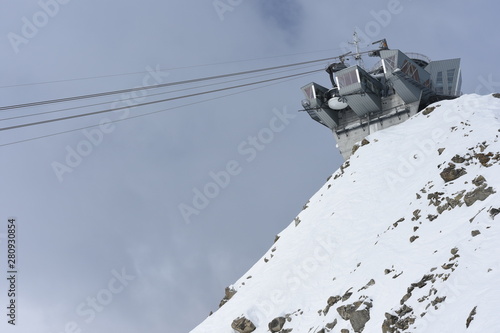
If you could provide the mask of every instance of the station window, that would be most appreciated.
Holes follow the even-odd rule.
[[[356,70],[353,70],[348,72],[337,76],[338,80],[339,87],[342,88],[349,86],[355,83],[358,83],[358,79],[357,77]]]
[[[443,74],[441,71],[437,73],[436,84],[436,92],[442,94],[443,92]]]
[[[305,92],[308,99],[311,100],[315,99],[316,98],[314,89],[314,85],[312,83],[311,85],[305,88],[304,89]]]
[[[447,76],[448,90],[451,94],[452,90],[452,87],[453,81],[455,74],[455,69],[451,69],[447,71]]]
[[[401,69],[401,70],[409,76],[414,80],[418,82],[420,82],[420,80],[418,70],[416,66],[409,62],[410,61],[405,60]]]
[[[396,65],[395,60],[395,55],[388,57],[384,59],[384,61],[386,68],[387,71],[391,71],[395,69]]]

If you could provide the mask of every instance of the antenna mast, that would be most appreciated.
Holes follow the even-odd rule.
[[[349,42],[349,44],[354,45],[356,50],[356,54],[354,55],[354,59],[356,60],[358,65],[362,68],[364,68],[364,63],[360,53],[360,50],[359,45],[361,41],[358,36],[356,29],[353,34],[353,42]]]

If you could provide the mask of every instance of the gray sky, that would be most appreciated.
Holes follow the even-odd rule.
[[[217,308],[225,288],[246,272],[271,245],[276,234],[291,222],[307,200],[342,163],[331,132],[298,111],[303,98],[300,87],[312,81],[328,86],[328,75],[324,72],[223,98],[232,91],[32,127],[0,132],[0,144],[126,118],[119,122],[23,143],[1,147],[0,236],[6,234],[8,217],[18,218],[18,321],[15,329],[6,323],[5,314],[1,314],[0,330],[10,332],[68,332],[77,328],[85,332],[187,332]],[[422,53],[435,60],[462,57],[463,93],[500,91],[500,72],[496,65],[499,52],[496,20],[500,5],[493,0],[459,4],[455,1],[390,1],[220,0],[217,9],[212,1],[118,1],[72,0],[46,1],[45,11],[37,1],[5,2],[0,15],[0,106],[176,81],[335,56],[342,52],[342,43],[350,40],[355,27],[372,42],[386,37],[391,48]],[[101,106],[58,113],[66,115],[150,101],[201,90],[188,90],[154,97],[150,88],[142,99],[119,96],[0,113],[1,118],[103,102]],[[13,87],[4,86],[127,73],[139,74]],[[0,303],[4,309],[8,301],[6,279],[0,279]],[[5,239],[1,239],[0,271],[6,274]],[[132,116],[178,106],[183,107],[138,118]],[[196,191],[208,191],[210,198],[197,200]],[[188,207],[189,224],[178,207]],[[261,136],[255,149],[251,138]],[[302,70],[322,69],[325,63]],[[2,121],[2,128],[17,121]],[[86,156],[75,157],[71,151],[81,152]],[[45,118],[21,118],[18,122]],[[219,84],[202,89],[218,89]],[[200,103],[215,96],[220,99]]]

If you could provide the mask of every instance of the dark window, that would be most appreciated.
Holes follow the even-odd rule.
[[[441,71],[437,73],[436,84],[436,92],[442,94],[443,92],[443,74]]]

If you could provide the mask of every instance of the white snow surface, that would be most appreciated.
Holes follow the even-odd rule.
[[[231,326],[234,319],[245,316],[256,326],[255,333],[269,332],[268,324],[276,317],[289,317],[282,330],[291,329],[293,333],[340,332],[343,328],[355,333],[351,321],[342,319],[337,308],[358,302],[356,312],[368,308],[370,319],[359,332],[383,332],[382,326],[389,313],[408,323],[392,332],[500,332],[500,215],[494,215],[495,209],[500,209],[500,99],[493,96],[465,95],[456,100],[438,102],[430,114],[419,113],[402,124],[374,133],[366,138],[370,143],[359,148],[310,200],[292,223],[279,234],[279,238],[258,262],[232,286],[237,292],[232,298],[191,332],[196,333],[235,333]],[[457,154],[466,161],[453,162],[457,169],[465,168],[466,174],[452,181],[445,182],[440,175]],[[469,206],[463,200],[477,188],[494,192]],[[331,296],[346,296],[326,311],[327,301]],[[397,316],[403,304],[412,309],[409,313]],[[466,323],[474,307],[476,312],[467,329]],[[457,199],[455,207],[445,206],[451,199]],[[429,280],[412,287],[428,274]],[[336,321],[332,330],[326,325]],[[483,175],[485,182],[477,181]],[[438,213],[439,206],[445,210]]]

